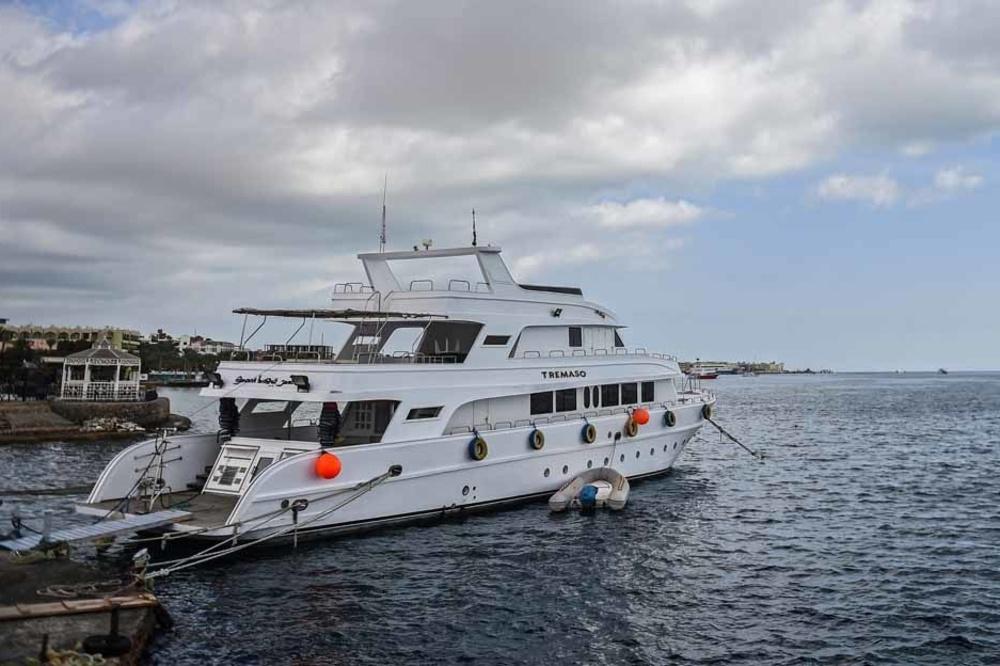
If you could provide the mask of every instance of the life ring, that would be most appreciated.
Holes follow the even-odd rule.
[[[711,404],[705,404],[702,408],[701,413],[702,417],[707,420],[712,418],[712,408]]]
[[[488,454],[488,446],[486,441],[481,437],[475,437],[469,444],[468,449],[469,455],[473,460],[480,461],[486,458]]]
[[[545,439],[544,433],[538,429],[534,429],[531,433],[529,437],[529,442],[532,448],[536,450],[540,450],[544,447]]]
[[[676,415],[670,410],[668,410],[664,413],[663,422],[666,427],[673,427],[676,423]]]
[[[630,417],[627,421],[624,429],[627,436],[631,437],[635,437],[638,433],[639,428],[638,424],[634,419]]]
[[[586,424],[582,430],[582,437],[584,442],[589,444],[595,442],[597,438],[597,428],[592,424]]]

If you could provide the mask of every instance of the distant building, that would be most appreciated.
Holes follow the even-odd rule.
[[[10,346],[18,340],[25,340],[30,348],[39,351],[50,351],[58,349],[59,343],[64,341],[77,342],[86,342],[92,345],[102,339],[106,339],[113,348],[129,352],[137,352],[142,338],[141,334],[135,330],[112,327],[62,326],[25,324],[27,325],[5,325],[3,339],[0,339],[0,349]]]
[[[215,340],[205,337],[196,335],[194,336],[182,335],[177,339],[178,343],[178,349],[182,352],[187,349],[203,355],[218,355],[232,352],[237,348],[233,342]]]
[[[151,333],[148,337],[148,342],[153,344],[168,343],[174,346],[178,346],[178,340],[161,329],[158,329],[155,333]]]

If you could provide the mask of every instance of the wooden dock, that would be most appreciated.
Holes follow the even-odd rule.
[[[107,664],[135,664],[139,662],[157,625],[157,617],[165,614],[155,596],[146,590],[129,584],[124,576],[120,582],[108,579],[108,573],[86,564],[65,559],[23,558],[0,552],[0,664],[23,664],[33,660],[43,662],[61,655],[86,652],[86,647],[98,643],[118,643],[120,655],[107,658]],[[118,635],[114,641],[108,641],[109,635]]]

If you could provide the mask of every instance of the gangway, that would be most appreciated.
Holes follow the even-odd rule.
[[[130,515],[120,519],[104,521],[53,531],[47,535],[37,534],[0,541],[0,548],[11,551],[27,551],[43,545],[65,543],[84,542],[136,531],[160,527],[182,521],[191,517],[191,512],[173,509],[149,513]]]

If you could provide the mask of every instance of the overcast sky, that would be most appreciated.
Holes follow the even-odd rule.
[[[793,366],[843,369],[1000,368],[1000,232],[996,135],[1000,122],[1000,7],[996,2],[843,1],[567,2],[94,2],[0,4],[0,315],[15,323],[102,324],[238,339],[240,321],[228,312],[236,306],[325,306],[333,282],[362,277],[354,254],[376,249],[383,177],[389,173],[389,248],[406,249],[426,237],[437,247],[468,244],[470,210],[476,208],[481,240],[500,245],[519,280],[580,286],[631,325],[626,340],[692,358],[781,359]]]

